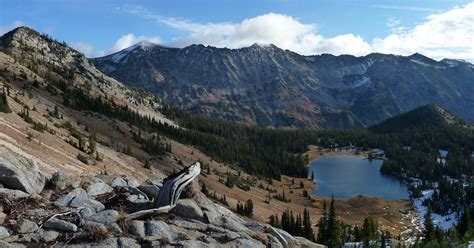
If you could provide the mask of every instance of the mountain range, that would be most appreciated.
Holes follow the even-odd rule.
[[[205,192],[202,199],[216,201],[202,210],[218,209],[218,214],[236,218],[236,222],[214,222],[219,226],[229,229],[228,223],[242,225],[251,229],[257,225],[266,227],[270,216],[278,216],[286,209],[300,214],[306,206],[315,226],[322,213],[323,198],[306,195],[315,185],[305,178],[309,156],[320,156],[322,152],[332,152],[334,144],[384,148],[391,160],[390,149],[413,143],[413,150],[426,146],[459,148],[472,157],[472,126],[457,118],[453,110],[446,110],[444,105],[428,104],[387,119],[373,127],[342,130],[285,130],[269,128],[255,128],[237,123],[194,115],[164,103],[161,97],[150,94],[142,89],[131,87],[105,74],[91,60],[64,43],[25,27],[20,27],[0,36],[0,149],[0,158],[17,165],[23,171],[36,172],[22,168],[24,161],[33,161],[44,175],[52,176],[41,196],[49,215],[64,210],[51,205],[58,197],[67,196],[73,191],[49,188],[59,181],[69,181],[75,192],[92,190],[92,185],[108,187],[117,179],[134,178],[143,183],[148,180],[161,182],[164,177],[198,160],[202,163],[200,182],[195,183],[195,189]],[[350,88],[345,73],[357,71],[361,74],[380,75],[379,81],[387,82],[380,70],[383,58],[393,60],[413,60],[408,67],[419,68],[426,79],[429,72],[439,70],[438,77],[430,76],[434,81],[455,85],[448,88],[453,95],[451,101],[462,106],[472,105],[472,96],[469,92],[473,65],[462,61],[452,60],[434,61],[419,55],[408,57],[374,54],[364,57],[322,55],[313,57],[326,67],[342,66],[340,61],[374,59],[369,64],[327,74],[326,81],[343,77],[345,81],[333,86],[323,84],[317,72],[305,69],[306,76],[289,72],[302,70],[298,64],[310,59],[272,46],[256,46],[226,52],[230,54],[254,50],[286,54],[278,63],[291,59],[292,66],[282,67],[275,71],[266,63],[254,63],[255,68],[239,66],[248,70],[248,75],[238,71],[232,74],[235,79],[249,77],[253,69],[284,74],[289,78],[298,78],[307,83],[306,88],[320,85],[311,91],[323,100],[341,99],[352,95],[333,95],[344,86]],[[216,98],[204,98],[189,110],[209,109],[208,115],[235,119],[251,124],[285,127],[343,127],[368,125],[353,110],[324,107],[322,112],[314,111],[317,122],[303,114],[310,112],[292,112],[282,100],[289,99],[295,101],[293,107],[306,108],[311,103],[305,95],[289,94],[290,90],[303,89],[303,85],[284,84],[277,80],[258,93],[274,99],[280,115],[277,123],[269,122],[265,124],[237,117],[245,113],[224,108],[231,101],[221,102]],[[377,198],[360,196],[349,199],[337,199],[336,207],[342,221],[354,226],[369,214],[396,234],[417,228],[415,219],[406,217],[413,204],[407,201],[387,201]],[[394,175],[402,175],[400,171],[421,174],[435,173],[431,166],[450,172],[453,177],[473,168],[463,159],[452,160],[467,164],[458,169],[456,165],[438,166],[430,160],[422,165],[400,153],[401,164],[392,163],[385,171]],[[166,222],[171,228],[171,245],[191,244],[195,226],[197,222],[177,219],[175,215],[165,215]],[[50,234],[42,231],[20,236],[15,224],[0,225],[0,243],[4,242],[1,235],[11,235],[13,241],[28,244],[47,238],[52,242],[70,242],[71,231],[51,238],[37,235]],[[250,236],[245,233],[222,238],[221,232],[213,232],[209,242],[218,246],[229,246],[240,241],[271,244],[274,235]],[[163,48],[149,43],[141,43],[114,55],[117,64],[124,63],[135,53],[150,53],[157,48],[181,53],[180,49]],[[0,210],[0,219],[20,221],[28,209],[39,205],[15,202]],[[104,203],[107,208],[106,213],[124,211],[115,200],[131,202],[142,199],[123,194],[118,198],[90,196]],[[101,235],[114,237],[113,243],[120,243],[128,228],[120,226],[122,233],[106,229]],[[207,99],[222,105],[228,115],[221,115],[203,103]],[[252,201],[253,216],[243,216],[238,206]],[[375,79],[370,78],[370,82],[361,82],[352,89],[362,94],[362,87],[369,88]],[[200,98],[185,94],[180,102],[190,104],[183,99],[197,102]],[[151,245],[139,237],[131,236],[132,242],[139,242],[147,247]],[[1,194],[10,191],[11,184],[2,183]],[[242,102],[251,107],[260,107],[241,98],[230,99]],[[317,245],[302,238],[297,241],[312,247]],[[84,225],[74,221],[79,226],[77,234],[82,237]],[[209,236],[207,226],[199,227],[203,235]],[[262,106],[259,118],[267,116]],[[208,74],[196,72],[195,79]],[[192,45],[196,49],[217,49]],[[469,115],[471,109],[458,107]],[[194,229],[178,231],[185,225]],[[295,114],[289,119],[280,113]],[[45,218],[32,218],[37,224]],[[76,240],[71,243],[82,244],[85,240]],[[388,63],[386,71],[395,70]],[[271,95],[272,90],[278,90],[279,95]],[[401,72],[400,80],[409,77]],[[407,85],[414,88],[410,81],[403,81]],[[147,60],[137,58],[137,64]],[[376,110],[374,104],[365,107]],[[15,211],[8,210],[13,206],[18,206]],[[46,183],[45,177],[41,176],[42,184]],[[296,241],[292,235],[284,236]],[[197,70],[198,65],[188,66]],[[241,217],[227,210],[236,211]],[[146,88],[147,84],[135,86]],[[68,216],[64,221],[72,221]],[[257,247],[251,244],[242,246]]]
[[[239,49],[230,49],[199,45],[192,45],[181,49],[165,47],[147,42],[141,42],[131,47],[104,57],[92,59],[93,63],[103,72],[127,85],[148,90],[169,102],[192,112],[260,126],[285,127],[308,127],[347,128],[373,125],[388,118],[427,104],[437,104],[470,122],[474,121],[474,65],[465,61],[449,59],[436,61],[420,54],[405,56],[379,54],[375,53],[360,57],[347,55],[335,56],[327,54],[311,56],[303,56],[288,50],[283,50],[273,45],[255,45]]]

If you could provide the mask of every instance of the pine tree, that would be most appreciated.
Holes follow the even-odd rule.
[[[472,226],[472,220],[470,212],[470,209],[466,207],[464,210],[463,215],[462,215],[457,227],[460,237],[464,237],[465,235]]]
[[[328,217],[326,201],[324,201],[323,204],[323,214],[320,218],[317,225],[318,227],[317,242],[322,244],[326,244],[328,239],[328,237],[327,233],[328,229],[327,225]]]
[[[94,154],[96,152],[97,146],[96,138],[95,133],[89,137],[89,146],[90,154]]]
[[[239,214],[243,214],[243,209],[241,204],[239,200],[236,207],[237,214],[238,213]]]
[[[341,229],[340,224],[335,211],[335,203],[334,196],[332,196],[327,218],[327,229],[328,233],[326,234],[328,235],[327,240],[327,246],[331,248],[335,247],[339,247],[342,243],[341,236]]]
[[[387,238],[384,231],[383,233],[382,231],[381,238],[381,248],[386,248],[386,238]]]
[[[424,230],[423,235],[424,233],[424,238],[425,242],[428,242],[434,239],[435,237],[435,229],[434,225],[432,221],[432,213],[431,208],[429,205],[428,208],[427,212],[424,217],[425,218],[424,223]]]
[[[209,193],[209,192],[205,183],[203,183],[201,187],[201,192],[205,195],[207,196]]]
[[[310,240],[315,241],[315,239],[313,231],[311,225],[310,215],[308,210],[305,207],[303,214],[303,232],[302,230],[303,237],[304,237]]]
[[[0,112],[7,113],[11,113],[11,110],[9,106],[6,91],[5,93],[5,88],[3,88],[3,92],[0,98]]]
[[[59,117],[59,113],[58,108],[56,105],[54,108],[54,115],[55,117]]]
[[[78,145],[80,150],[85,151],[85,146],[86,144],[83,136],[81,135],[83,134],[79,134],[78,139]]]
[[[251,199],[248,199],[246,203],[244,211],[244,215],[249,216],[251,216],[253,213],[253,203]]]

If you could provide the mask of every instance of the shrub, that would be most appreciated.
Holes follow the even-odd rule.
[[[79,153],[77,156],[78,160],[87,165],[88,163],[88,157]]]

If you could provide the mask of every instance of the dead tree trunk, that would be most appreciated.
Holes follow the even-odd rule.
[[[128,219],[137,219],[149,216],[168,212],[175,206],[178,199],[183,189],[195,179],[200,173],[200,163],[196,162],[180,171],[165,178],[158,194],[155,199],[153,206],[155,208],[136,212],[128,215]]]

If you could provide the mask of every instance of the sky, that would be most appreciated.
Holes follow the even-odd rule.
[[[96,57],[111,54],[141,41],[147,41],[170,47],[183,47],[193,44],[201,44],[219,47],[238,48],[255,44],[274,44],[281,48],[286,49],[305,55],[328,53],[337,55],[348,54],[360,56],[375,52],[404,55],[409,55],[417,52],[438,60],[445,58],[462,59],[474,62],[474,1],[458,0],[441,0],[437,1],[417,0],[367,0],[359,1],[337,0],[226,0],[154,0],[117,1],[107,0],[0,0],[0,35],[18,26],[28,26],[42,33],[46,33],[58,40],[66,42],[89,57]]]

